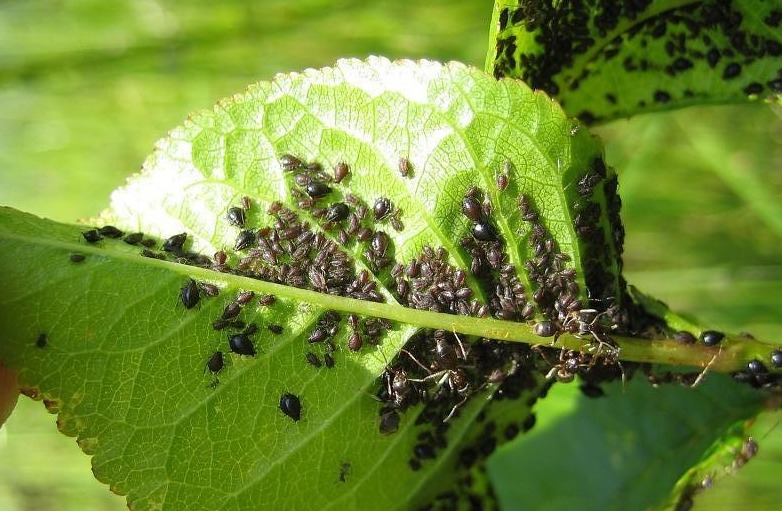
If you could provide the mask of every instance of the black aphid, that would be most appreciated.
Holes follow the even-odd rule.
[[[152,251],[148,249],[143,249],[140,253],[143,257],[154,258],[154,259],[165,260],[165,258],[164,254]]]
[[[375,220],[381,220],[387,216],[391,211],[391,202],[388,198],[380,197],[375,202],[373,208],[373,213]]]
[[[536,323],[533,327],[533,333],[539,336],[544,337],[548,337],[553,336],[556,332],[556,328],[552,321],[541,321],[543,322]]]
[[[314,181],[309,183],[305,188],[306,193],[312,198],[320,198],[326,195],[331,192],[331,187],[330,187],[324,183]]]
[[[154,247],[157,243],[155,239],[151,238],[143,238],[139,243],[144,246],[148,248]]]
[[[230,207],[227,212],[226,217],[229,223],[233,225],[238,227],[243,228],[245,224],[245,213],[243,209],[238,207]]]
[[[141,243],[143,239],[143,233],[139,232],[134,232],[136,233],[131,233],[124,236],[123,241],[130,245],[135,245]]]
[[[353,332],[348,339],[348,346],[350,350],[355,352],[360,350],[363,344],[362,338],[358,332]]]
[[[400,421],[400,417],[398,413],[395,409],[391,408],[382,410],[380,415],[379,432],[384,435],[395,433],[398,429]]]
[[[462,212],[466,217],[474,222],[479,222],[483,217],[483,211],[479,201],[472,197],[465,196],[462,202]]]
[[[221,319],[225,320],[234,318],[238,315],[241,309],[239,304],[236,302],[229,302],[225,307],[223,312],[221,316]]]
[[[482,220],[477,222],[473,225],[472,232],[473,237],[478,241],[482,241],[489,242],[498,240],[498,236],[497,232],[495,228],[488,220]]]
[[[290,393],[286,393],[281,396],[279,406],[280,410],[294,421],[299,421],[301,416],[301,403],[299,397]]]
[[[246,291],[240,292],[237,296],[236,301],[238,304],[243,306],[247,304],[254,298],[255,294],[253,291]]]
[[[213,297],[218,296],[219,292],[219,288],[213,284],[203,282],[199,284],[199,285],[204,294],[209,297]]]
[[[339,183],[350,173],[349,167],[346,163],[340,162],[335,166],[334,171],[334,182]]]
[[[244,250],[250,247],[255,243],[256,239],[256,235],[254,231],[250,230],[245,230],[240,232],[236,239],[234,250],[241,251],[239,250]]]
[[[339,222],[347,218],[349,211],[349,207],[345,203],[339,202],[333,204],[326,209],[325,219],[330,222]]]
[[[242,355],[256,356],[256,351],[248,333],[244,332],[229,336],[229,346],[232,352]]]
[[[216,351],[209,359],[207,362],[206,367],[213,375],[223,369],[224,365],[224,359],[222,351]]]
[[[322,364],[319,358],[315,353],[311,352],[307,352],[305,356],[308,363],[314,367],[319,368],[323,365]]]
[[[304,163],[298,158],[292,155],[288,154],[284,154],[280,156],[279,162],[284,171],[292,171],[304,167]]]
[[[778,368],[782,366],[782,350],[777,349],[772,351],[770,355],[770,359],[772,363],[773,366]]]
[[[83,238],[89,243],[95,243],[101,240],[102,236],[99,234],[97,229],[92,229],[87,231],[82,232]]]
[[[187,233],[181,233],[170,237],[163,241],[162,250],[169,252],[178,252],[182,251],[185,242],[187,237]]]
[[[276,300],[275,296],[274,295],[266,294],[268,295],[264,295],[259,298],[259,303],[264,306],[270,306],[274,304]]]
[[[692,344],[696,342],[695,336],[689,332],[685,331],[677,331],[672,335],[675,341],[681,344]]]
[[[768,370],[764,364],[758,359],[753,359],[747,364],[747,368],[750,373],[755,374],[763,374],[768,372]]]
[[[387,250],[389,243],[389,237],[385,232],[381,231],[376,231],[372,236],[370,245],[372,250],[377,256],[382,257],[384,256]]]
[[[189,279],[185,285],[181,288],[180,297],[182,304],[188,309],[195,307],[198,303],[200,299],[200,290],[195,280]]]
[[[80,253],[73,253],[71,254],[70,254],[69,258],[71,262],[77,263],[81,262],[85,260],[85,255]]]
[[[283,332],[283,327],[280,325],[275,323],[271,323],[267,325],[268,330],[277,335],[282,334]]]
[[[105,237],[112,238],[118,238],[124,235],[124,232],[114,226],[110,225],[106,225],[98,229],[99,234]]]
[[[48,343],[48,338],[47,334],[44,333],[40,333],[35,343],[37,348],[41,348],[41,349],[46,347]]]
[[[327,368],[332,368],[335,366],[335,362],[333,358],[330,353],[325,353],[324,356],[324,363]]]
[[[502,192],[502,191],[506,190],[509,183],[509,178],[507,173],[502,173],[498,174],[496,179],[496,183],[498,190]]]
[[[724,338],[724,334],[720,332],[712,330],[709,330],[702,332],[700,338],[704,344],[710,346],[714,346],[720,343],[720,341]]]

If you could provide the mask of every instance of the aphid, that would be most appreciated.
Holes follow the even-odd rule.
[[[236,301],[238,304],[243,306],[247,304],[254,298],[255,294],[253,291],[246,291],[240,292],[237,296]]]
[[[724,338],[724,334],[720,332],[712,330],[707,330],[702,332],[700,338],[702,342],[708,346],[714,346],[720,343],[720,341]]]
[[[346,482],[348,476],[350,472],[351,466],[351,464],[347,462],[342,462],[341,464],[339,478],[340,482]]]
[[[282,334],[283,332],[283,327],[280,325],[275,323],[271,323],[267,325],[268,330],[277,335]]]
[[[230,224],[238,227],[243,228],[245,224],[245,212],[242,208],[236,207],[232,207],[228,209],[226,216],[227,219]]]
[[[499,191],[501,192],[507,189],[509,182],[508,174],[504,173],[502,173],[497,176],[496,180],[496,184]]]
[[[384,256],[387,250],[389,243],[389,237],[385,232],[381,231],[376,231],[372,236],[370,245],[374,254],[380,257]]]
[[[136,233],[131,233],[123,237],[123,241],[130,245],[135,245],[142,242],[143,238],[143,233],[139,232],[134,232]]]
[[[81,262],[85,260],[85,255],[80,253],[73,253],[71,254],[70,254],[69,258],[71,262],[77,263]]]
[[[335,362],[330,353],[328,353],[328,352],[324,354],[324,365],[329,369],[334,367],[335,366]]]
[[[556,333],[556,329],[554,324],[550,321],[541,321],[543,322],[536,323],[533,327],[533,333],[539,336],[544,337],[548,337],[552,336]]]
[[[323,365],[322,364],[319,358],[315,353],[311,352],[307,352],[305,356],[308,363],[314,367],[319,368]]]
[[[373,208],[373,213],[375,220],[381,220],[387,216],[391,211],[392,207],[391,202],[388,198],[380,197],[375,202]]]
[[[182,303],[188,310],[196,306],[200,299],[200,290],[195,280],[189,279],[185,285],[181,288],[180,297]]]
[[[482,241],[489,242],[498,240],[498,236],[497,232],[495,228],[490,222],[485,220],[482,220],[477,222],[473,225],[472,232],[473,237],[478,241]]]
[[[241,310],[240,305],[236,302],[229,302],[225,307],[221,317],[224,320],[231,319],[237,316]]]
[[[782,366],[782,350],[777,349],[772,351],[770,355],[770,359],[772,363],[773,366],[778,368]]]
[[[298,158],[292,155],[288,154],[281,155],[279,160],[280,164],[284,171],[292,171],[304,167],[304,163]]]
[[[144,246],[148,248],[155,246],[156,242],[157,241],[151,238],[144,238],[146,239],[142,239],[139,243]]]
[[[243,209],[246,211],[250,210],[252,204],[251,199],[247,196],[243,196],[241,199],[241,204]]]
[[[229,336],[229,346],[232,352],[242,355],[256,356],[256,351],[252,342],[252,341],[249,337],[250,333],[244,332]]]
[[[695,336],[689,332],[685,331],[677,331],[672,335],[675,341],[681,344],[692,344],[696,342]]]
[[[238,251],[248,249],[256,240],[256,234],[251,230],[245,230],[240,232],[236,239],[234,250]]]
[[[330,187],[324,183],[314,181],[310,183],[304,188],[306,192],[311,198],[315,199],[323,197],[332,191]]]
[[[82,232],[83,238],[89,243],[95,243],[101,240],[102,236],[99,234],[97,229],[92,229],[87,231]]]
[[[40,333],[36,341],[36,347],[42,349],[46,347],[48,343],[48,338],[47,334],[43,333]]]
[[[303,187],[307,185],[312,182],[312,177],[308,174],[304,173],[300,173],[295,175],[294,180],[297,185]]]
[[[348,342],[348,346],[350,350],[355,352],[360,350],[363,344],[361,337],[358,332],[353,332],[349,337]]]
[[[140,254],[144,257],[152,258],[161,260],[165,260],[165,256],[163,254],[159,253],[146,249],[143,249]]]
[[[345,203],[339,202],[333,204],[326,209],[325,219],[330,222],[339,222],[347,218],[350,211],[348,206]]]
[[[479,202],[479,201],[472,197],[465,196],[462,202],[462,212],[466,217],[474,222],[479,222],[483,217],[483,211]]]
[[[118,238],[124,235],[124,232],[114,226],[110,225],[106,225],[98,229],[99,234],[105,237],[112,238]]]
[[[266,306],[270,306],[274,304],[276,300],[275,296],[270,294],[266,294],[268,295],[262,295],[259,299],[260,306],[261,305]]]
[[[213,284],[203,282],[199,284],[199,285],[204,294],[209,297],[213,297],[218,296],[219,292],[219,288]]]
[[[398,167],[400,174],[404,177],[408,177],[412,170],[412,165],[410,161],[406,157],[401,157],[398,163]]]
[[[398,430],[400,419],[398,412],[395,409],[391,408],[389,409],[383,409],[386,411],[381,411],[380,417],[379,430],[380,434],[386,435],[394,433]]]
[[[216,351],[209,359],[206,364],[206,367],[213,375],[223,369],[224,365],[224,359],[222,351]]]
[[[763,374],[768,372],[768,370],[765,366],[761,361],[757,359],[753,359],[747,364],[747,368],[750,373],[755,374]]]
[[[357,232],[356,236],[359,241],[364,242],[368,240],[372,237],[373,233],[373,232],[370,228],[364,227]]]
[[[163,242],[162,247],[163,250],[169,252],[178,252],[182,251],[185,242],[187,237],[187,233],[182,233],[175,235],[168,238]]]
[[[296,422],[300,420],[301,414],[301,403],[299,397],[290,393],[284,393],[280,399],[279,407],[282,412]]]
[[[321,342],[325,340],[329,337],[327,330],[323,328],[319,327],[313,330],[308,338],[308,343],[316,343]]]
[[[335,166],[334,171],[334,181],[339,184],[346,177],[347,177],[350,172],[349,167],[346,163],[340,162]]]

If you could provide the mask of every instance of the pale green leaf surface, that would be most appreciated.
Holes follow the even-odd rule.
[[[700,104],[733,103],[777,98],[782,88],[782,29],[782,2],[757,0],[705,1],[659,0],[644,2],[603,2],[599,5],[569,2],[498,0],[495,4],[486,69],[498,77],[516,77],[555,96],[567,111],[590,124],[645,112],[667,110]]]
[[[129,498],[132,509],[410,508],[459,488],[442,475],[457,472],[463,441],[482,445],[479,463],[525,418],[540,384],[533,378],[510,400],[484,400],[496,386],[476,390],[447,430],[446,445],[416,473],[408,464],[419,435],[432,428],[414,425],[421,407],[403,413],[399,432],[385,436],[378,434],[377,377],[420,323],[417,310],[399,313],[413,326],[397,325],[384,337],[381,346],[352,353],[345,348],[345,328],[338,334],[335,369],[316,369],[305,364],[306,338],[323,310],[334,309],[366,313],[390,307],[282,287],[214,271],[139,257],[139,249],[113,239],[87,246],[76,227],[63,226],[4,210],[2,248],[12,264],[4,274],[1,358],[19,371],[27,392],[47,399],[65,433],[78,436],[81,447],[92,456],[95,475]],[[479,71],[455,64],[341,60],[334,68],[282,76],[219,103],[213,112],[198,112],[158,144],[140,175],[116,192],[101,222],[162,237],[187,231],[196,250],[209,254],[226,247],[233,265],[239,257],[231,251],[238,230],[225,222],[225,210],[247,194],[253,201],[247,224],[268,225],[267,206],[276,199],[292,205],[292,176],[283,174],[277,158],[283,151],[323,163],[326,170],[342,160],[350,163],[352,174],[334,193],[352,193],[370,204],[377,197],[388,196],[403,213],[404,230],[397,232],[386,225],[395,259],[406,263],[426,245],[446,248],[454,266],[469,267],[458,241],[471,227],[459,211],[461,198],[471,184],[482,187],[493,204],[498,228],[507,241],[508,259],[519,268],[530,252],[516,204],[517,193],[531,194],[546,225],[578,270],[586,253],[575,233],[570,205],[577,187],[568,185],[588,171],[600,154],[599,144],[583,130],[579,131],[552,101],[518,83],[495,80]],[[229,354],[216,386],[203,365],[217,348],[227,352],[226,333],[213,330],[211,324],[238,290],[273,291],[279,297],[274,307],[246,307],[242,319],[284,325],[284,334],[258,333],[256,358]],[[187,276],[219,285],[220,297],[203,299],[196,309],[184,310],[178,296]],[[302,420],[296,423],[277,410],[283,392],[293,392],[302,398]],[[508,192],[500,194],[494,181],[506,158],[514,162]],[[410,158],[414,173],[405,179],[396,168],[400,157]],[[359,269],[366,266],[360,244],[347,246]],[[380,275],[381,292],[393,304],[385,273]],[[67,259],[72,252],[84,253],[88,260],[74,264]],[[34,345],[40,332],[50,336],[45,349]],[[430,327],[453,328],[450,318]]]
[[[762,406],[762,395],[748,388],[734,385],[729,376],[711,374],[698,387],[690,388],[669,385],[655,388],[637,377],[623,385],[620,381],[605,386],[606,396],[594,400],[579,394],[576,385],[553,389],[550,397],[537,407],[538,416],[548,417],[549,407],[561,406],[563,400],[573,404],[572,408],[558,411],[536,429],[500,450],[489,463],[489,471],[502,490],[498,496],[505,510],[530,509],[555,511],[568,509],[632,511],[657,508],[666,504],[666,496],[677,481],[693,466],[698,466],[705,452],[712,448],[724,449],[726,431],[759,412]],[[530,471],[534,476],[517,478],[512,482],[503,479],[519,472]]]

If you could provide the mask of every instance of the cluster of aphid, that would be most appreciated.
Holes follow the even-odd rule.
[[[586,395],[600,396],[599,383],[620,375],[609,333],[628,326],[628,320],[609,299],[614,296],[610,270],[598,260],[598,269],[584,276],[591,292],[593,284],[599,291],[585,308],[570,257],[560,251],[529,196],[519,195],[518,208],[528,249],[521,276],[506,254],[506,244],[495,224],[489,196],[475,186],[466,190],[461,211],[470,223],[470,235],[459,241],[470,268],[460,269],[449,263],[450,255],[442,248],[426,247],[406,264],[396,261],[392,237],[377,225],[388,225],[397,232],[403,229],[402,210],[386,197],[373,197],[372,206],[344,189],[352,174],[347,163],[338,163],[329,175],[321,165],[286,154],[279,158],[297,206],[291,209],[278,202],[270,203],[265,215],[253,210],[249,197],[227,210],[225,220],[238,230],[231,255],[221,249],[211,258],[186,250],[187,234],[178,234],[163,241],[159,252],[151,250],[157,243],[139,233],[127,235],[110,226],[84,232],[84,239],[93,244],[105,237],[123,238],[126,243],[143,245],[142,255],[344,297],[383,303],[391,294],[403,306],[436,312],[534,322],[533,331],[543,338],[567,332],[595,342],[592,354],[483,339],[463,339],[445,330],[423,330],[413,336],[381,375],[378,393],[380,434],[397,432],[403,412],[411,406],[424,405],[415,423],[423,426],[409,462],[414,471],[444,448],[450,420],[475,393],[492,386],[494,400],[519,398],[523,391],[539,387],[536,372],[551,382],[582,378]],[[341,338],[346,349],[354,352],[379,343],[394,324],[384,319],[325,311],[306,335],[305,362],[316,368],[334,368]],[[599,227],[600,208],[591,197],[601,181],[613,227],[612,243],[620,250],[623,239],[615,181],[607,183],[604,162],[596,158],[594,168],[576,183],[583,202],[575,205],[575,228],[585,245],[586,255],[611,251]],[[244,291],[227,303],[212,325],[216,331],[226,331],[227,350],[242,356],[256,356],[259,325],[242,320],[242,311],[252,302],[268,308],[276,302],[273,296]],[[501,435],[510,438],[534,425],[534,414],[525,421],[509,425],[499,432],[491,422],[477,451],[464,451],[461,462],[467,465],[490,454]],[[180,301],[187,310],[197,306],[202,296],[209,298],[220,294],[216,285],[188,279],[180,290]],[[302,416],[300,398],[286,391],[280,401],[280,410],[296,422]],[[204,363],[215,387],[225,363],[224,351],[216,350]],[[508,161],[495,182],[500,194],[510,186]],[[398,167],[401,176],[410,176],[411,164],[403,157]],[[282,334],[283,326],[271,323],[264,326],[273,334]],[[268,218],[268,225],[250,225],[254,217]],[[776,368],[782,365],[782,351],[771,359]],[[759,382],[761,369],[747,369]],[[71,254],[72,262],[83,260],[82,254]]]

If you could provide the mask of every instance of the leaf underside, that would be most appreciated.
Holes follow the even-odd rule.
[[[449,320],[442,320],[440,333],[418,327],[414,309],[543,321],[567,312],[558,300],[594,300],[594,304],[622,302],[625,288],[619,273],[622,236],[615,174],[602,163],[600,144],[544,95],[513,81],[501,81],[459,64],[342,60],[333,68],[279,76],[219,103],[213,111],[196,113],[159,143],[140,174],[112,195],[112,204],[99,221],[152,239],[187,233],[186,246],[167,252],[159,244],[148,249],[107,237],[91,245],[80,234],[83,228],[55,224],[3,209],[1,246],[10,261],[24,261],[3,275],[0,358],[19,371],[26,393],[45,399],[64,433],[76,436],[93,461],[95,475],[127,498],[131,509],[398,508],[479,500],[487,509],[494,505],[482,469],[487,455],[527,427],[530,407],[548,387],[527,346],[453,336]],[[300,174],[326,181],[316,170],[285,170],[279,156],[286,153],[320,165],[329,175],[341,161],[349,165],[349,174],[311,205]],[[240,291],[256,292],[232,320],[259,327],[246,334],[256,355],[232,353],[227,339],[246,331],[232,323],[214,328]],[[410,320],[388,324],[372,320],[373,303],[406,306]],[[328,222],[322,214],[340,202],[374,235],[362,240],[347,218]],[[473,185],[480,203],[490,203],[476,221],[461,214],[462,199]],[[225,212],[240,205],[248,197],[243,228],[228,223]],[[375,220],[374,205],[379,198],[389,198],[392,212]],[[463,298],[436,299],[437,284],[449,286]],[[498,235],[484,241],[471,236],[479,222]],[[408,266],[414,260],[420,271],[391,275],[395,262]],[[297,396],[302,411],[282,406],[281,397]],[[357,327],[347,317],[327,314],[355,307]],[[331,355],[335,367],[308,365],[308,351],[321,364]],[[354,332],[364,341],[360,350],[347,348]],[[522,194],[530,200],[526,220],[517,201]],[[235,246],[246,230],[253,231],[248,247]],[[455,359],[436,355],[438,338]],[[225,250],[225,264],[206,256]],[[323,237],[318,243],[300,236],[305,231]],[[225,354],[222,368],[212,359],[218,350]],[[307,342],[322,330],[328,339]],[[273,289],[274,304],[260,300]],[[205,295],[211,284],[219,295]]]
[[[544,90],[556,98],[566,110],[588,124],[654,111],[666,110],[699,104],[732,103],[777,97],[782,90],[782,2],[755,0],[712,1],[560,2],[555,6],[549,1],[498,0],[495,4],[486,69],[497,77],[521,78],[533,88]]]

